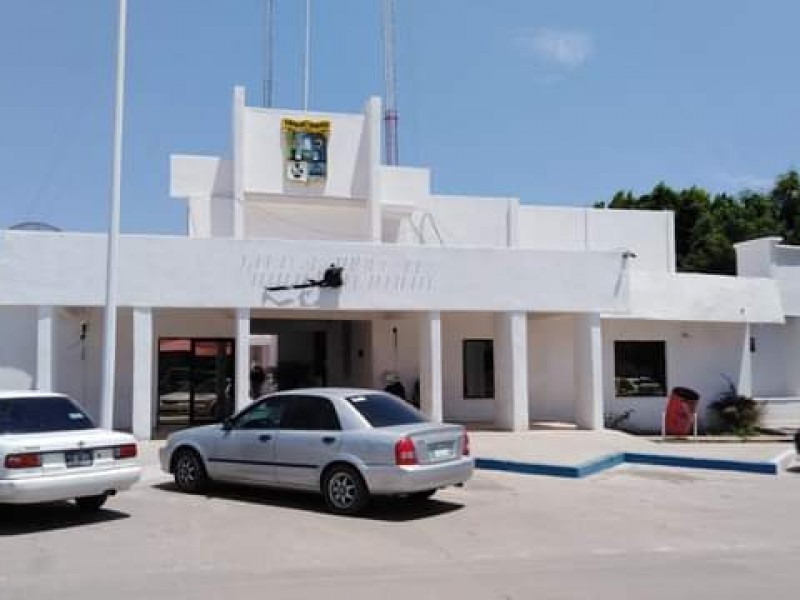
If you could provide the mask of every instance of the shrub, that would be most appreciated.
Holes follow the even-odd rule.
[[[764,410],[763,404],[750,397],[740,394],[733,383],[729,382],[728,389],[721,393],[718,399],[709,405],[709,410],[721,433],[732,433],[743,438],[751,436],[755,434],[760,425]]]
[[[604,426],[606,429],[625,430],[624,424],[629,420],[635,409],[628,409],[620,413],[606,413],[604,416]]]

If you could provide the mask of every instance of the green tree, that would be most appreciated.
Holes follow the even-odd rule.
[[[735,274],[736,262],[734,243],[766,236],[781,236],[788,244],[800,244],[800,178],[794,169],[778,176],[773,187],[768,193],[746,190],[734,195],[723,193],[711,197],[707,191],[698,187],[675,191],[663,182],[658,183],[649,193],[637,196],[631,191],[618,191],[607,205],[601,202],[594,205],[598,208],[637,210],[672,210],[675,216],[675,240],[677,269],[683,271],[724,274]]]

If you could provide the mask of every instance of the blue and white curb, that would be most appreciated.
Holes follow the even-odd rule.
[[[611,454],[576,466],[526,462],[488,458],[476,458],[476,469],[579,479],[601,472],[625,463],[630,464],[727,471],[772,475],[778,475],[787,462],[791,460],[794,454],[794,450],[789,450],[769,461],[751,461],[677,456],[671,455],[627,452]]]

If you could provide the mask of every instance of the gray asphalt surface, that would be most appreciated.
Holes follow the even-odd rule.
[[[221,486],[200,497],[181,494],[150,466],[138,487],[109,501],[108,510],[86,519],[68,504],[0,509],[0,599],[98,599],[382,598],[750,598],[765,593],[796,594],[800,583],[800,471],[777,477],[657,468],[625,467],[580,481],[497,473],[479,472],[467,488],[442,491],[430,502],[414,505],[397,501],[380,501],[361,519],[329,516],[318,497]]]

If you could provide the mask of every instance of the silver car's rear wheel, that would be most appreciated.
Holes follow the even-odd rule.
[[[174,478],[176,485],[180,490],[189,493],[195,493],[201,489],[207,482],[207,475],[201,458],[194,450],[188,449],[182,449],[178,451],[174,460],[173,470]]]
[[[369,501],[369,493],[359,473],[352,467],[345,465],[336,465],[328,471],[323,483],[323,494],[328,507],[334,512],[341,514],[354,514],[362,510]]]

